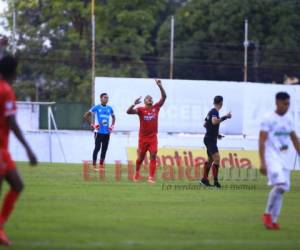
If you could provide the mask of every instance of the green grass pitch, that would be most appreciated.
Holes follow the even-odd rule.
[[[212,189],[194,189],[188,187],[197,187],[198,183],[185,180],[171,181],[165,181],[159,180],[154,186],[147,183],[134,183],[126,180],[125,172],[121,182],[115,182],[113,166],[107,166],[107,177],[104,182],[98,180],[84,181],[82,177],[82,166],[74,164],[42,164],[33,168],[20,162],[18,166],[25,183],[25,189],[6,227],[6,231],[13,243],[12,249],[117,249],[253,249],[257,250],[270,249],[300,249],[300,172],[292,172],[292,190],[284,196],[284,202],[280,222],[283,230],[277,231],[268,231],[263,228],[260,217],[265,207],[268,191],[265,178],[260,176],[255,180],[250,181],[232,180],[222,181],[224,188],[220,190]],[[251,188],[235,189],[241,185],[246,185]],[[5,183],[2,192],[2,199],[7,187]]]

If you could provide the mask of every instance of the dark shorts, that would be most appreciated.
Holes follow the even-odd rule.
[[[206,147],[207,151],[207,155],[210,157],[214,154],[218,152],[219,152],[217,145],[217,139],[210,138],[206,137],[204,137],[204,143]]]

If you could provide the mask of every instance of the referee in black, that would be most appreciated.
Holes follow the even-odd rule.
[[[206,133],[204,139],[204,143],[206,147],[207,151],[208,161],[205,162],[204,166],[203,177],[200,182],[202,184],[206,186],[213,186],[209,182],[208,177],[211,166],[214,179],[214,186],[218,188],[222,188],[218,180],[218,172],[220,161],[220,157],[217,145],[217,139],[222,139],[223,136],[219,134],[219,129],[220,123],[226,120],[231,118],[232,116],[230,112],[226,115],[220,118],[219,115],[219,111],[223,105],[223,96],[214,96],[214,107],[208,113],[205,119],[204,127],[206,128]]]

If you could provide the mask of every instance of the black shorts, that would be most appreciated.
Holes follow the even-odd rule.
[[[219,152],[217,145],[217,139],[210,138],[208,137],[204,137],[204,143],[206,147],[207,151],[207,155],[210,157],[214,154],[218,152]]]

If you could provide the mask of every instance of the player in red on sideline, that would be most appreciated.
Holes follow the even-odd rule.
[[[0,186],[5,179],[11,188],[10,189],[5,196],[0,213],[0,245],[10,245],[11,243],[4,231],[4,225],[8,219],[23,188],[23,183],[8,150],[9,135],[9,131],[12,130],[18,139],[25,148],[31,164],[36,166],[37,161],[35,156],[31,149],[24,138],[15,117],[16,109],[15,95],[10,85],[13,83],[16,78],[17,65],[17,61],[14,57],[7,55],[0,60]]]
[[[158,117],[160,109],[163,105],[166,99],[166,93],[162,85],[161,80],[155,80],[155,81],[160,90],[161,94],[161,99],[157,103],[153,105],[153,101],[152,96],[148,95],[144,98],[144,102],[145,106],[143,107],[133,108],[137,105],[141,103],[141,97],[135,100],[134,104],[129,107],[127,111],[128,114],[138,114],[140,121],[139,139],[138,152],[138,158],[136,161],[136,171],[133,178],[134,181],[138,181],[140,177],[140,168],[143,161],[148,150],[150,153],[150,168],[148,180],[149,183],[155,183],[156,160],[157,152],[157,143],[158,121]]]

